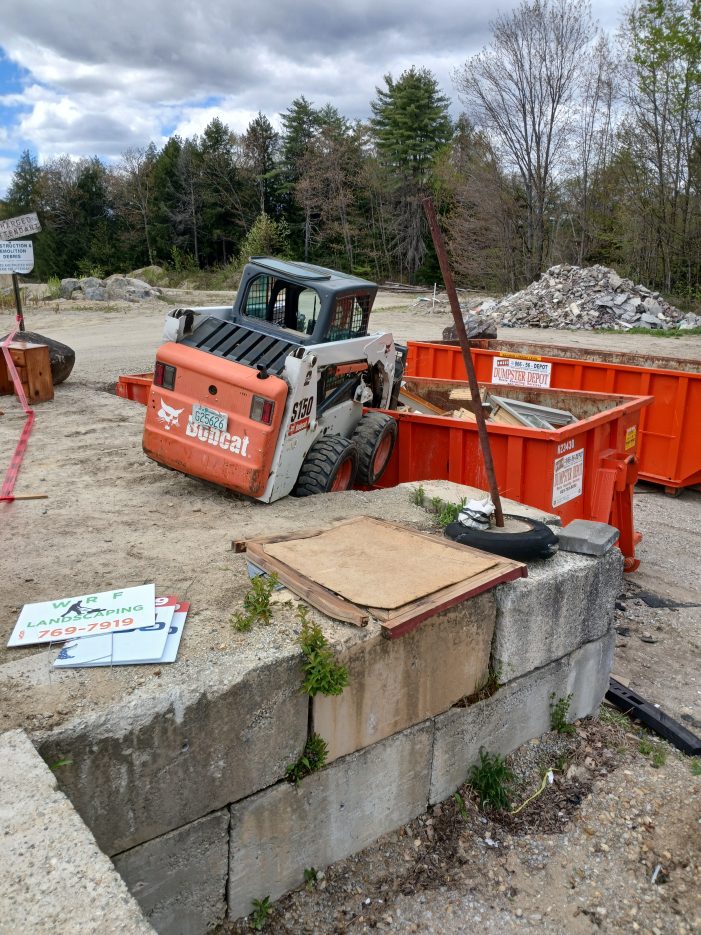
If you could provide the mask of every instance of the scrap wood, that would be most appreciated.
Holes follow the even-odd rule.
[[[253,563],[268,573],[276,573],[280,581],[296,594],[304,598],[313,606],[330,617],[362,627],[367,625],[370,616],[355,605],[344,600],[334,593],[264,551],[264,546],[249,540],[246,550]]]
[[[284,584],[315,607],[330,617],[360,625],[367,623],[369,604],[360,606],[347,600],[281,559],[270,555],[264,547],[271,543],[297,542],[321,536],[332,530],[369,521],[376,527],[385,527],[395,531],[400,530],[433,546],[439,544],[443,549],[458,552],[462,559],[471,556],[481,562],[472,566],[483,569],[458,581],[394,608],[369,607],[369,612],[379,620],[383,636],[393,639],[408,633],[426,620],[440,612],[501,583],[528,575],[526,566],[521,563],[484,553],[463,545],[387,521],[364,516],[338,522],[327,528],[293,532],[244,541],[235,539],[232,544],[234,551],[246,551],[254,562],[268,572],[275,571]],[[361,571],[371,565],[372,558],[360,566]],[[348,564],[342,566],[343,576],[348,577]]]

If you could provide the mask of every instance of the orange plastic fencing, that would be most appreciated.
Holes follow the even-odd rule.
[[[577,348],[503,341],[479,341],[472,351],[478,380],[488,382],[506,382],[510,385],[538,386],[630,395],[649,395],[655,398],[653,404],[641,413],[640,424],[639,475],[641,479],[665,486],[670,492],[701,483],[701,433],[697,430],[701,420],[701,363],[668,357],[605,352],[590,348]],[[409,342],[406,372],[408,376],[464,380],[465,374],[460,348],[453,345]]]
[[[500,493],[504,496],[561,516],[563,524],[579,518],[611,523],[621,531],[619,545],[625,557],[627,570],[634,570],[639,564],[635,557],[636,534],[634,529],[632,492],[637,476],[636,448],[641,411],[652,403],[652,397],[627,397],[569,391],[544,390],[522,394],[525,400],[570,410],[580,417],[578,422],[552,431],[489,423],[488,428]],[[488,489],[475,423],[448,417],[391,412],[399,427],[398,440],[389,465],[378,485],[389,488],[403,482],[442,479]],[[465,385],[464,381],[439,381],[416,378],[410,380],[410,388],[421,395],[428,389],[446,390]],[[489,384],[489,393],[508,395],[511,388]]]

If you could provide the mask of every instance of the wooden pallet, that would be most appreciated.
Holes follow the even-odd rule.
[[[54,396],[54,390],[51,371],[48,346],[43,344],[36,344],[19,340],[15,340],[8,345],[8,349],[29,403],[34,403],[53,400]],[[15,388],[7,366],[4,353],[0,352],[0,395],[7,395],[15,393]]]
[[[234,551],[247,553],[252,563],[269,573],[275,572],[281,582],[312,605],[330,617],[360,626],[366,625],[370,615],[379,621],[384,636],[393,639],[410,632],[427,619],[499,584],[527,575],[526,565],[455,543],[445,538],[427,534],[391,522],[363,516],[336,523],[330,527],[233,542]],[[406,555],[414,559],[430,552],[434,558],[439,553],[443,553],[447,563],[464,562],[466,575],[434,589],[430,584],[416,587],[415,572],[408,576],[406,584],[407,593],[413,596],[403,604],[393,598],[386,601],[393,606],[375,606],[371,594],[361,602],[344,598],[341,592],[355,590],[343,584],[343,579],[356,582],[373,571],[376,578],[383,565],[383,531],[391,533],[395,544],[398,532],[405,543]],[[305,564],[298,556],[300,541],[318,539],[319,551],[324,553],[326,570],[336,561],[339,574],[338,591],[324,585],[299,569]],[[343,551],[334,552],[339,539],[336,534],[333,545],[328,534],[348,526],[348,538],[361,536],[367,544],[367,560],[350,562]],[[283,544],[289,544],[289,555],[285,555]],[[276,555],[270,554],[270,546],[275,546]]]

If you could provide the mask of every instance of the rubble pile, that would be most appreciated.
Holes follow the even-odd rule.
[[[124,301],[137,302],[154,298],[161,294],[161,289],[151,286],[147,282],[118,274],[114,274],[106,279],[100,279],[93,276],[80,279],[68,278],[60,281],[60,298],[96,301]]]
[[[685,314],[665,301],[660,294],[620,276],[613,270],[599,265],[585,268],[563,264],[551,267],[539,279],[521,291],[498,300],[489,299],[469,306],[466,324],[475,315],[495,317],[501,327],[583,329],[612,328],[625,331],[633,327],[672,329],[677,328],[684,330],[701,326],[701,317],[692,313]]]

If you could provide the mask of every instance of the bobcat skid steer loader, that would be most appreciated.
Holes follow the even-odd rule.
[[[244,269],[234,307],[176,309],[166,316],[165,343],[158,349],[153,383],[149,395],[143,441],[144,453],[160,464],[231,489],[267,503],[291,494],[303,496],[376,483],[386,468],[396,440],[397,424],[391,416],[363,408],[395,409],[403,367],[403,354],[396,350],[391,333],[367,334],[368,319],[378,286],[364,280],[319,266],[254,256]]]

